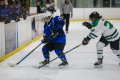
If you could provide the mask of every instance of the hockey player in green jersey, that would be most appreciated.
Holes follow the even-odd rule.
[[[114,26],[114,25],[110,23],[110,22],[105,19],[102,18],[98,12],[95,11],[93,12],[89,15],[89,20],[90,18],[91,23],[85,21],[84,23],[83,21],[83,26],[85,26],[89,29],[91,29],[91,31],[85,39],[84,37],[84,40],[82,42],[83,45],[87,45],[91,39],[94,39],[101,35],[102,35],[96,46],[97,50],[97,53],[98,61],[94,63],[94,67],[102,67],[102,62],[103,58],[102,53],[103,55],[103,48],[107,46],[108,44],[109,43],[113,53],[119,58],[120,58],[120,54],[119,43],[119,38],[120,38],[119,34],[117,30]]]

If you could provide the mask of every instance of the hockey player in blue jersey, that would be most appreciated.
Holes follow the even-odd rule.
[[[60,68],[61,66],[65,66],[69,64],[68,63],[64,54],[63,53],[64,48],[66,43],[66,36],[63,30],[64,29],[62,29],[65,24],[64,19],[62,17],[56,16],[53,18],[51,18],[51,14],[50,12],[46,12],[42,15],[42,19],[45,23],[44,28],[44,33],[42,43],[47,43],[43,46],[42,50],[45,60],[39,63],[40,65],[43,64],[49,63],[50,55],[49,57],[49,52],[53,51],[54,49],[55,51],[55,52],[58,56],[62,55],[60,58],[62,62],[63,63],[59,64]]]

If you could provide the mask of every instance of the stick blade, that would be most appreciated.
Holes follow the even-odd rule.
[[[16,66],[17,64],[12,63],[8,63],[9,66],[12,67]]]

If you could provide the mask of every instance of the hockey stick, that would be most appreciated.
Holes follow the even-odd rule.
[[[66,52],[59,56],[55,58],[50,61],[49,62],[49,63],[57,59],[58,58],[59,58],[63,55],[64,55],[73,50],[77,48],[83,44],[80,44],[75,47]],[[44,64],[38,67],[38,69],[48,64],[47,62],[46,64]]]
[[[12,63],[8,63],[9,66],[13,67],[19,64],[20,63],[27,57],[35,50],[43,43],[41,43],[28,54],[22,59],[17,63],[16,64]]]

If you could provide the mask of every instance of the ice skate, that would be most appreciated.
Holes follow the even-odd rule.
[[[61,65],[60,63],[59,66],[61,68],[62,68],[68,65],[68,63],[65,59],[61,59],[62,61]]]
[[[39,66],[45,65],[47,67],[49,66],[49,59],[45,59],[44,61],[42,61],[39,63]],[[46,64],[46,65],[45,64]]]
[[[97,68],[98,68],[102,67],[102,63],[103,57],[102,58],[98,58],[98,61],[94,63],[94,67]]]

